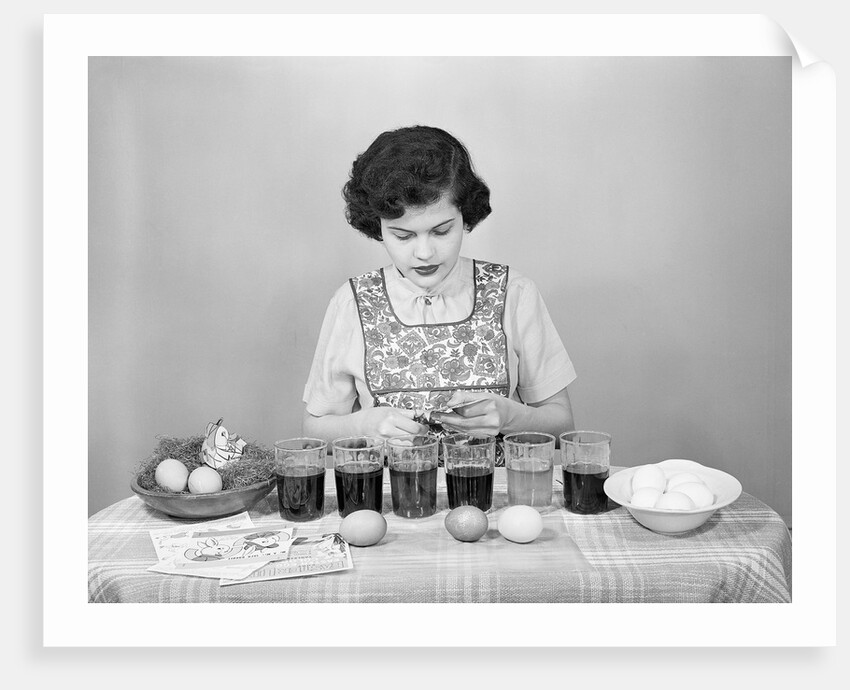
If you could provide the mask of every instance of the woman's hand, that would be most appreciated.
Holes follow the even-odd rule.
[[[503,396],[487,392],[456,391],[447,403],[454,411],[450,413],[431,412],[431,419],[442,424],[446,429],[468,433],[477,436],[494,436],[501,432],[509,422],[512,416],[512,407],[519,404]]]
[[[410,434],[422,434],[427,433],[428,427],[413,420],[415,412],[410,410],[385,406],[362,409],[353,415],[357,420],[358,435],[379,436],[385,438]]]
[[[478,436],[504,434],[522,431],[539,431],[549,433],[558,438],[559,434],[575,428],[569,395],[566,387],[544,400],[527,404],[489,392],[456,391],[447,404],[454,409],[452,413],[431,413],[431,420],[442,423],[445,428]]]

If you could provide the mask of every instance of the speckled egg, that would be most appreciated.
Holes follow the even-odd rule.
[[[486,534],[489,525],[486,513],[477,507],[469,505],[463,505],[452,509],[445,518],[444,524],[448,532],[458,541],[471,542],[477,541]]]

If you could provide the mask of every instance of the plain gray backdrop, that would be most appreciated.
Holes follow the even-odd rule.
[[[791,58],[156,58],[92,57],[89,68],[89,515],[130,494],[130,479],[161,435],[183,437],[203,433],[206,424],[223,416],[227,429],[265,445],[300,432],[301,396],[325,309],[333,291],[349,277],[388,262],[380,244],[364,239],[346,224],[340,192],[354,158],[383,130],[418,123],[445,127],[468,145],[478,171],[491,188],[493,214],[464,240],[464,255],[510,264],[536,281],[579,375],[570,390],[577,426],[613,433],[613,464],[628,466],[685,457],[726,471],[791,522]]]

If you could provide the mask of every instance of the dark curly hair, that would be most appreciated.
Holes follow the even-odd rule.
[[[452,201],[462,214],[466,230],[470,231],[490,214],[490,189],[473,171],[470,156],[464,145],[446,131],[432,127],[418,125],[384,132],[354,161],[349,178],[342,191],[346,204],[346,218],[353,227],[368,237],[382,241],[380,219],[396,219],[404,215],[408,208],[427,205],[436,202],[446,191],[450,192]]]

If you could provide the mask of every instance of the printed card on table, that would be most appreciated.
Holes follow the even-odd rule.
[[[239,514],[192,525],[171,526],[149,531],[157,556],[158,562],[147,570],[165,574],[214,578],[241,578],[253,572],[259,564],[254,563],[246,565],[194,568],[188,566],[178,567],[174,562],[176,555],[185,541],[192,532],[200,530],[233,530],[254,527],[247,510]]]
[[[251,582],[307,576],[317,574],[335,572],[353,568],[353,563],[348,544],[335,532],[322,534],[296,537],[291,543],[289,552],[286,558],[265,563],[244,578],[222,578],[220,585],[224,586]]]
[[[228,565],[249,565],[286,557],[293,538],[293,529],[282,522],[258,527],[251,527],[234,530],[193,530],[179,545],[174,560],[175,565],[179,568],[190,567],[211,567]]]
[[[183,541],[193,532],[205,530],[232,530],[253,527],[253,523],[247,511],[238,514],[213,520],[187,525],[174,525],[149,531],[158,559],[163,561],[174,557]]]

